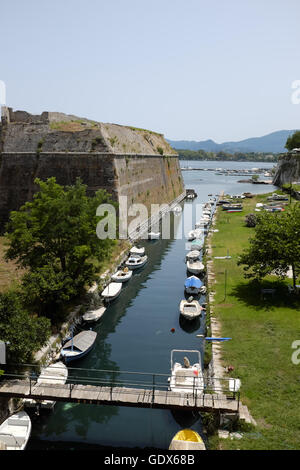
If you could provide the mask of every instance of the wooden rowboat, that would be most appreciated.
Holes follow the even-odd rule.
[[[96,332],[89,330],[85,331],[82,331],[77,335],[71,338],[63,347],[61,353],[61,357],[66,363],[76,359],[82,358],[84,356],[91,350],[95,342],[97,336]]]

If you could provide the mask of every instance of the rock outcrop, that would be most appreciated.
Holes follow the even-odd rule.
[[[300,181],[300,152],[290,152],[280,156],[276,170],[273,180],[273,184],[280,187],[284,184],[296,183]]]
[[[97,122],[61,113],[44,112],[40,115],[32,115],[24,111],[14,111],[10,108],[3,108],[0,130],[0,221],[2,230],[11,210],[17,210],[27,201],[31,200],[37,188],[34,183],[35,177],[44,180],[55,175],[58,184],[72,185],[79,177],[87,187],[90,194],[99,189],[104,189],[111,193],[114,199],[118,200],[120,195],[128,196],[128,204],[143,203],[149,208],[151,204],[169,203],[185,191],[177,154],[164,139],[163,135],[150,131],[127,126]]]

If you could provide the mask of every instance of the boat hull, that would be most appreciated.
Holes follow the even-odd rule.
[[[204,267],[203,263],[199,262],[194,262],[194,263],[191,261],[187,261],[187,269],[190,273],[195,274],[199,274],[203,272],[204,271]]]
[[[106,300],[113,300],[119,296],[121,292],[122,284],[122,283],[117,282],[119,283],[112,283],[108,285],[101,294],[102,297]],[[110,285],[113,284],[118,284],[121,286],[117,288],[114,287],[116,286],[112,286]],[[109,290],[109,286],[111,286],[110,289]]]
[[[189,302],[183,299],[180,303],[180,308],[179,306],[180,313],[183,317],[190,321],[192,321],[197,318],[201,316],[202,310],[202,309],[198,301],[195,301]]]
[[[125,265],[131,270],[133,270],[138,269],[142,267],[146,264],[148,259],[146,255],[145,257],[142,258],[140,262],[132,263],[130,263],[128,259],[125,263]]]
[[[188,450],[192,451],[201,450],[206,450],[205,445],[200,435],[196,432],[190,429],[185,429],[180,431],[175,435],[170,444],[169,450]]]
[[[126,282],[130,280],[132,276],[132,271],[127,271],[129,272],[121,276],[120,272],[115,273],[117,274],[112,275],[111,279],[116,282],[122,282],[120,283]]]
[[[87,323],[92,323],[97,321],[102,317],[106,310],[106,308],[105,307],[101,307],[100,309],[93,311],[89,312],[85,312],[87,313],[82,316],[83,320]]]
[[[91,345],[88,349],[83,352],[80,352],[77,354],[68,355],[68,353],[64,354],[62,357],[65,362],[65,363],[69,363],[73,361],[78,360],[82,358],[90,352],[94,345]]]

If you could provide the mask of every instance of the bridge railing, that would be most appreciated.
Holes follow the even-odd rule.
[[[98,369],[68,368],[69,375],[66,383],[69,388],[71,393],[75,385],[89,385],[101,387],[106,387],[112,390],[116,387],[121,394],[123,388],[125,393],[130,393],[130,389],[138,389],[151,390],[153,394],[160,391],[168,391],[171,389],[176,392],[176,388],[183,393],[190,394],[195,398],[202,394],[224,397],[230,399],[240,400],[240,394],[238,380],[230,378],[219,378],[215,377],[203,378],[203,382],[199,384],[198,377],[194,376],[188,383],[185,382],[186,374],[176,373],[176,382],[180,384],[174,387],[172,382],[172,389],[170,385],[171,374],[144,372]],[[28,364],[18,365],[18,372],[5,371],[0,380],[0,388],[2,380],[20,380],[28,382],[31,394],[32,387],[37,384],[38,378],[41,371],[39,366]],[[55,376],[56,383],[57,388],[66,388],[65,379]],[[42,379],[44,384],[51,383],[51,377]]]

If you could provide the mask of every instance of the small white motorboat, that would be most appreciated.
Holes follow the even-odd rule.
[[[127,261],[125,263],[126,266],[131,270],[140,268],[145,265],[148,259],[147,255],[146,255],[142,257],[134,256],[129,257]]]
[[[196,221],[195,228],[197,229],[202,227],[206,227],[209,223],[209,219],[207,219],[201,218],[197,223]]]
[[[202,230],[201,230],[198,228],[197,228],[193,230],[188,233],[188,240],[191,241],[197,238],[201,238],[203,234]]]
[[[200,352],[196,350],[172,350],[171,355],[171,365],[170,390],[181,393],[202,393],[204,389],[204,383],[201,362]],[[188,357],[184,356],[183,360],[183,364],[178,362],[174,362],[174,353],[189,353],[189,355],[196,353],[198,357],[198,362],[191,365]]]
[[[102,306],[100,308],[92,310],[88,310],[83,316],[83,320],[87,323],[91,323],[97,321],[102,317],[106,310],[106,307]]]
[[[202,212],[203,216],[206,216],[210,217],[211,215],[211,210],[207,209],[204,209]]]
[[[146,248],[142,247],[135,246],[130,249],[130,254],[132,255],[136,255],[143,256],[145,253],[145,249]]]
[[[190,248],[193,252],[193,250],[197,250],[199,251],[203,248],[204,242],[204,240],[203,239],[199,240],[201,239],[195,239],[191,244]]]
[[[157,239],[161,238],[160,237],[160,232],[149,232],[148,234],[148,238],[152,240]]]
[[[203,308],[199,303],[198,301],[193,299],[193,297],[192,297],[187,300],[181,300],[179,307],[180,312],[186,319],[191,320],[192,320],[201,316]]]
[[[193,250],[189,252],[188,252],[186,256],[186,259],[189,260],[195,260],[199,259],[200,255],[200,251],[198,250]]]
[[[112,300],[116,298],[120,294],[122,287],[122,283],[120,282],[110,282],[102,292],[101,295],[104,299],[108,300]]]
[[[194,234],[194,230],[193,230],[188,233],[188,237],[187,237],[189,241],[191,241],[195,239],[196,237],[195,232]]]
[[[6,450],[24,450],[28,442],[31,432],[32,424],[29,415],[24,411],[20,411],[6,419],[0,426],[0,442],[5,446]]]
[[[129,267],[126,267],[122,270],[120,270],[116,272],[116,273],[112,275],[111,279],[116,282],[127,282],[132,276],[132,271],[127,268]],[[137,256],[139,255],[136,255],[133,257]]]
[[[91,330],[82,331],[78,334],[65,343],[61,351],[61,356],[63,360],[67,363],[74,360],[79,359],[86,355],[92,348],[95,342],[97,335],[97,333]]]
[[[203,263],[199,260],[195,259],[189,259],[191,260],[187,260],[187,270],[192,273],[195,274],[199,274],[203,272],[205,268]]]
[[[57,384],[65,384],[67,380],[68,376],[68,369],[63,362],[59,362],[51,364],[47,367],[42,369],[37,381],[38,384],[44,383]],[[33,399],[24,399],[24,406],[28,408],[39,407],[45,409],[53,409],[56,402],[51,400],[37,401]]]

